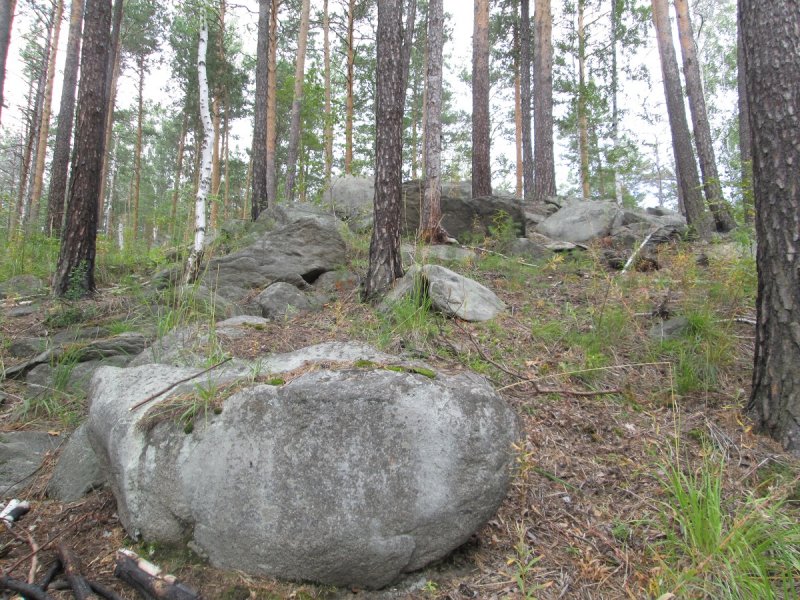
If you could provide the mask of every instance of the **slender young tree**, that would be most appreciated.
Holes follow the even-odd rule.
[[[553,129],[553,61],[551,0],[534,0],[534,39],[535,47],[533,65],[534,79],[533,83],[534,125],[534,188],[533,197],[535,201],[542,202],[556,195]]]
[[[531,36],[529,0],[521,0],[520,5],[520,87],[520,95],[522,127],[523,181],[524,198],[527,202],[533,199],[534,185],[534,160],[531,136]]]
[[[758,277],[757,318],[753,382],[748,408],[754,413],[760,428],[782,443],[785,449],[800,457],[800,351],[800,254],[796,245],[800,227],[800,114],[800,23],[800,0],[765,2],[761,0],[740,0],[740,24],[743,34],[747,88],[752,129],[753,175],[756,207],[755,216],[758,241],[757,258]]]
[[[252,186],[251,203],[251,218],[255,221],[261,212],[268,208],[266,159],[267,137],[267,95],[268,79],[270,0],[259,0],[258,34],[257,43],[256,85],[254,107],[254,126],[251,152],[252,160],[252,169],[251,182]]]
[[[202,141],[200,147],[201,158],[198,191],[196,195],[195,210],[195,222],[193,246],[187,261],[185,280],[186,284],[194,282],[199,274],[203,254],[206,226],[207,201],[211,188],[212,154],[213,126],[210,109],[209,92],[207,68],[208,28],[207,20],[203,17],[198,39],[197,69],[200,117],[202,125]]]
[[[333,119],[331,93],[331,67],[330,44],[330,17],[328,7],[328,0],[323,0],[323,35],[324,89],[324,111],[325,117],[323,135],[324,143],[325,171],[325,186],[329,185],[331,180],[333,160]]]
[[[288,201],[294,201],[294,192],[300,136],[300,113],[303,100],[303,91],[305,72],[305,62],[308,37],[310,14],[310,0],[302,0],[295,72],[294,91],[291,113],[288,149],[287,156],[285,194]]]
[[[111,0],[87,0],[85,14],[75,140],[70,179],[66,223],[61,239],[60,254],[53,281],[53,292],[60,297],[66,294],[86,295],[95,291],[94,272],[96,248],[97,212],[100,175],[102,164],[106,102],[106,67],[110,43],[111,15]]]
[[[401,207],[403,106],[404,92],[402,88],[403,73],[402,52],[403,35],[402,3],[396,0],[378,0],[376,99],[376,157],[374,211],[374,223],[369,256],[369,264],[363,293],[365,298],[372,299],[383,293],[403,273],[400,251],[400,223]]]
[[[4,100],[4,82],[5,78],[7,57],[11,36],[16,0],[0,0],[0,118],[2,115],[2,111]]]
[[[702,79],[691,20],[688,0],[674,0],[680,44],[682,54],[685,80],[693,127],[695,144],[697,149],[706,201],[714,219],[717,231],[724,232],[732,230],[736,225],[729,205],[724,198],[721,183],[718,172],[702,83]]]
[[[489,98],[490,94],[489,63],[489,0],[474,0],[473,60],[472,73],[472,196],[477,197],[492,195],[490,151],[491,142]]]
[[[347,46],[346,67],[346,97],[345,120],[345,146],[344,169],[346,174],[352,174],[353,149],[354,93],[354,76],[355,54],[354,31],[356,0],[349,0],[348,5],[346,42]]]
[[[50,120],[52,108],[52,99],[56,68],[56,63],[64,5],[63,0],[57,0],[54,11],[52,38],[50,44],[50,50],[46,75],[46,82],[39,129],[39,138],[34,166],[31,194],[32,201],[31,212],[31,223],[37,225],[42,192],[45,165],[50,127]]]
[[[277,50],[278,16],[281,0],[271,0],[269,35],[268,44],[269,49],[268,60],[267,103],[266,181],[268,202],[270,207],[274,206],[277,201],[277,165],[276,161],[277,139]]]
[[[63,215],[68,171],[70,145],[73,127],[81,37],[81,28],[84,4],[83,0],[72,0],[68,38],[58,122],[52,161],[48,198],[48,211],[46,229],[49,236],[60,236]]]
[[[441,207],[441,171],[442,125],[441,121],[442,99],[444,20],[443,0],[429,0],[428,7],[427,48],[427,79],[425,143],[425,188],[421,216],[420,236],[423,242],[435,244],[445,242],[449,237],[441,225],[442,214]]]
[[[578,130],[578,142],[580,158],[580,173],[582,196],[582,200],[589,200],[591,194],[589,176],[589,145],[587,101],[586,64],[586,41],[585,18],[585,0],[577,0],[578,20],[578,87],[577,108]]]
[[[665,96],[669,118],[675,164],[680,196],[688,223],[702,240],[710,237],[712,225],[710,217],[705,209],[700,190],[700,182],[691,142],[685,111],[678,66],[672,35],[667,0],[652,0],[653,19],[657,37]]]
[[[173,187],[169,234],[171,239],[174,239],[177,222],[178,201],[180,196],[181,183],[183,172],[185,145],[188,127],[188,114],[184,113],[182,121],[181,130],[178,147],[175,173]]]

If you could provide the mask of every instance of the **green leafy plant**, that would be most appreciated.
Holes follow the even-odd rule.
[[[507,560],[507,565],[513,569],[512,575],[523,598],[527,600],[531,600],[536,598],[534,591],[541,589],[541,586],[531,582],[532,577],[536,564],[541,560],[542,556],[535,556],[527,541],[527,529],[521,524],[517,524],[517,540],[514,546],[514,555]]]

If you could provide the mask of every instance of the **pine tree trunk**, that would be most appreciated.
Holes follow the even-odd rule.
[[[527,202],[532,200],[534,195],[534,159],[531,135],[531,36],[530,23],[529,0],[521,0],[520,37],[520,97],[521,109],[523,172],[523,196]]]
[[[710,217],[706,211],[700,191],[700,182],[691,142],[685,111],[678,66],[672,35],[667,0],[652,0],[653,16],[661,63],[663,82],[672,138],[678,184],[688,224],[701,239],[708,239],[711,233],[712,225]]]
[[[491,164],[490,155],[491,139],[489,105],[490,86],[489,73],[489,0],[474,0],[474,15],[472,87],[472,197],[491,196]]]
[[[354,35],[354,24],[356,0],[349,0],[347,18],[347,54],[346,89],[345,128],[345,150],[344,169],[346,174],[352,175],[353,148],[354,86],[354,66],[355,58]]]
[[[718,172],[702,83],[702,79],[691,21],[688,0],[674,0],[686,85],[694,133],[695,144],[697,149],[706,201],[714,219],[717,231],[726,232],[734,229],[736,225],[729,205],[724,198],[721,183]]]
[[[195,216],[194,243],[187,262],[185,278],[185,283],[191,283],[195,281],[199,274],[204,246],[206,227],[206,205],[211,186],[213,125],[209,105],[209,90],[206,65],[208,40],[208,25],[203,19],[198,42],[198,60],[197,64],[200,114],[203,131],[203,137],[200,150],[201,157],[200,176],[195,205]]]
[[[553,131],[553,61],[551,0],[535,0],[534,21],[534,39],[535,47],[533,67],[534,170],[534,185],[533,200],[539,202],[543,202],[556,195]]]
[[[611,51],[612,55],[611,78],[612,127],[612,137],[614,150],[619,147],[619,121],[618,98],[618,89],[619,85],[617,49],[619,34],[619,8],[618,4],[619,0],[611,0]],[[613,181],[616,204],[621,207],[623,204],[622,187],[620,178],[617,171],[617,162],[614,158],[611,167],[611,174]]]
[[[52,161],[48,200],[48,212],[46,230],[47,234],[56,237],[60,235],[63,216],[69,161],[69,153],[74,120],[75,100],[81,40],[81,27],[84,4],[83,0],[72,0],[68,38],[57,130]]]
[[[230,191],[229,170],[230,166],[229,143],[229,131],[228,112],[226,109],[226,115],[223,121],[223,146],[224,150],[222,159],[224,164],[223,169],[223,179],[224,183],[223,196],[223,200],[222,204],[223,208],[223,220],[227,219],[228,215],[230,196]]]
[[[254,124],[251,154],[252,170],[251,217],[254,222],[261,212],[268,208],[266,155],[267,143],[267,98],[269,62],[269,48],[270,8],[271,0],[259,0],[258,34],[257,43],[256,86],[254,108]]]
[[[585,0],[578,0],[577,4],[578,12],[578,69],[579,73],[577,106],[578,120],[578,139],[579,145],[582,200],[589,200],[591,192],[589,178],[588,118],[587,114],[586,87],[586,46],[584,16]]]
[[[111,23],[111,0],[87,0],[86,5],[75,139],[65,227],[62,236],[59,258],[53,282],[54,291],[58,296],[91,294],[95,290],[94,276],[99,184],[102,167],[106,103],[106,82]]]
[[[516,185],[515,196],[519,199],[523,198],[523,154],[522,131],[522,125],[523,121],[521,112],[522,110],[520,73],[519,61],[515,60],[514,64],[515,70],[514,84],[515,116],[515,155],[516,161],[515,165]]]
[[[417,0],[408,0],[408,5],[405,24],[403,32],[402,60],[403,64],[402,87],[403,91],[404,103],[407,89],[410,70],[412,47],[413,49],[413,36],[415,29]]]
[[[737,39],[738,101],[739,143],[741,180],[740,185],[744,222],[751,225],[754,221],[753,172],[752,139],[746,84],[746,74],[743,36],[741,19],[739,18],[737,24]]]
[[[305,63],[310,14],[310,0],[302,0],[295,71],[294,92],[291,110],[290,126],[287,158],[285,194],[287,201],[295,201],[294,192],[300,136],[300,115],[303,99],[303,89],[305,73]]]
[[[758,286],[756,339],[752,391],[748,407],[755,415],[761,429],[782,443],[785,449],[800,457],[800,298],[800,254],[796,245],[800,227],[800,110],[800,61],[800,0],[785,0],[778,2],[740,0],[740,26],[743,32],[747,89],[752,129],[753,167],[756,208]]]
[[[374,222],[364,294],[365,298],[372,299],[384,292],[403,273],[400,252],[400,228],[402,172],[403,78],[402,49],[402,16],[401,3],[395,0],[378,0],[377,65],[376,98],[376,152]]]
[[[133,241],[138,240],[139,221],[140,199],[141,169],[141,164],[143,140],[143,122],[144,108],[143,93],[145,69],[144,60],[145,60],[143,53],[137,59],[137,66],[139,78],[138,87],[137,133],[134,154],[134,179],[132,195],[133,203]]]
[[[280,0],[271,0],[269,36],[268,74],[267,89],[266,156],[266,175],[267,197],[270,208],[277,203],[277,167],[276,163],[277,133],[277,79],[276,75],[277,69],[277,51],[278,13],[280,6]]]
[[[41,119],[39,129],[39,134],[31,195],[32,200],[31,215],[31,222],[35,226],[38,221],[42,191],[45,162],[47,152],[50,127],[50,121],[52,106],[52,99],[56,68],[56,62],[64,5],[63,0],[57,0],[54,10],[54,22],[47,69],[45,92],[43,101]]]
[[[25,142],[24,148],[20,158],[19,173],[19,183],[17,191],[16,207],[10,228],[14,233],[24,221],[25,215],[25,195],[36,133],[36,117],[39,98],[34,93],[34,85],[37,79],[31,76],[29,83],[27,97],[27,108],[26,112],[28,116],[27,120],[26,131],[24,138]]]
[[[4,85],[8,50],[10,43],[16,0],[0,0],[0,118],[2,115],[2,109],[4,101]]]
[[[427,98],[427,117],[425,149],[426,158],[425,187],[421,216],[420,236],[423,243],[437,244],[445,242],[449,237],[441,225],[442,214],[441,207],[441,167],[442,133],[441,113],[442,109],[443,65],[444,21],[443,0],[429,0],[428,9],[427,47],[428,51],[427,80],[428,93]]]
[[[331,96],[331,69],[330,46],[330,18],[328,10],[328,0],[323,0],[323,28],[324,82],[324,127],[323,131],[325,164],[324,185],[326,186],[330,185],[332,175],[333,155],[333,118]]]
[[[113,130],[113,121],[117,90],[117,85],[121,67],[121,29],[124,10],[124,0],[114,0],[112,23],[111,51],[109,55],[107,67],[106,95],[107,101],[104,147],[107,151],[103,158],[103,163],[100,184],[100,192],[98,196],[98,211],[102,212],[106,196],[106,186],[108,178],[108,170],[110,158],[108,151],[112,146],[111,141]]]
[[[183,167],[185,144],[188,126],[188,114],[184,112],[182,123],[176,162],[176,167],[173,190],[171,207],[170,228],[169,234],[171,239],[174,239],[175,231],[175,227],[177,220],[177,212],[178,202],[180,195],[181,182],[183,171]]]

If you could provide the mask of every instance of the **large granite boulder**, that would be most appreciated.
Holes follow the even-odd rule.
[[[358,177],[350,175],[344,175],[333,180],[323,194],[323,203],[332,209],[337,216],[344,220],[354,220],[371,214],[373,209],[374,193],[374,177]]]
[[[148,408],[130,410],[137,402],[201,370],[160,365],[124,369],[104,368],[93,379],[87,434],[110,478],[122,523],[131,536],[165,544],[188,544],[218,567],[295,580],[310,580],[329,584],[379,588],[450,553],[494,514],[504,497],[510,480],[517,426],[514,414],[484,378],[471,374],[448,375],[422,371],[365,347],[330,344],[262,363],[262,373],[274,374],[334,356],[335,369],[327,362],[278,386],[253,383],[253,367],[222,367],[213,373],[215,386],[235,383],[235,392],[222,402],[221,412],[198,417],[190,434],[171,419],[145,425]],[[173,394],[190,394],[198,381],[180,384]],[[369,359],[346,364],[347,357]]]
[[[55,452],[62,440],[56,436],[52,436],[46,432],[28,431],[17,431],[13,432],[0,432],[0,499],[8,498],[21,493],[32,484],[40,467],[49,454]]]
[[[474,233],[483,235],[490,233],[490,227],[494,226],[496,217],[501,213],[505,213],[516,226],[518,235],[524,235],[526,220],[521,203],[516,198],[509,196],[492,196],[472,198],[471,182],[443,182],[441,199],[442,225],[451,236],[458,238]],[[421,200],[424,190],[421,180],[404,182],[401,212],[401,225],[403,233],[407,235],[414,235],[419,228]]]
[[[210,260],[202,279],[202,284],[215,292],[217,296],[238,302],[254,290],[261,289],[276,281],[282,281],[301,287],[314,282],[322,273],[333,270],[345,262],[346,246],[338,227],[338,222],[334,217],[288,207],[280,210],[263,219],[285,218],[284,225],[280,221],[255,242],[239,251]]]
[[[585,202],[575,202],[567,204],[536,226],[536,231],[552,239],[576,243],[586,242],[599,237],[607,236],[617,227],[622,225],[624,213],[614,202],[587,201]]]
[[[103,486],[106,480],[105,474],[89,442],[86,425],[84,423],[73,432],[60,455],[47,486],[47,495],[51,498],[64,502],[75,502],[88,493]]]

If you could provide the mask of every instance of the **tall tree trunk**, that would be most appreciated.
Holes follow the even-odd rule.
[[[365,298],[374,298],[385,291],[403,273],[400,252],[400,220],[401,212],[403,93],[402,84],[403,74],[402,51],[402,3],[395,0],[378,0],[376,100],[376,151],[374,221],[364,293]]]
[[[26,211],[25,203],[27,184],[36,136],[37,118],[39,102],[39,94],[34,92],[34,85],[39,78],[30,77],[27,98],[27,121],[24,148],[21,157],[19,171],[19,185],[17,191],[16,210],[11,229],[14,230],[25,223]]]
[[[62,234],[59,258],[53,282],[54,292],[61,297],[66,294],[85,295],[95,290],[94,275],[99,184],[102,165],[106,103],[106,82],[111,23],[111,0],[87,0],[86,4],[75,141],[73,154],[65,228]]]
[[[352,175],[353,148],[353,123],[354,101],[354,65],[355,61],[354,28],[355,12],[356,0],[349,0],[347,18],[347,25],[346,92],[345,125],[345,150],[344,169],[346,174]]]
[[[223,171],[223,179],[224,183],[223,196],[223,219],[227,219],[228,215],[230,196],[230,189],[229,172],[230,168],[229,141],[229,137],[230,133],[229,128],[229,123],[228,112],[227,109],[223,123],[223,146],[224,150],[222,159],[224,164]]]
[[[267,101],[269,50],[270,8],[271,0],[259,0],[258,34],[256,54],[257,58],[256,71],[256,84],[254,108],[254,121],[253,138],[251,151],[252,173],[251,217],[254,222],[260,213],[268,208],[266,155],[267,143]]]
[[[81,40],[81,27],[84,4],[83,0],[72,0],[68,38],[57,130],[52,161],[48,200],[48,211],[46,231],[51,236],[60,236],[63,215],[68,171],[70,145],[74,120],[75,100]]]
[[[0,118],[2,115],[2,111],[4,100],[4,82],[5,78],[7,57],[11,36],[16,0],[0,0]]]
[[[181,182],[183,171],[183,167],[185,144],[188,126],[188,114],[184,112],[182,123],[176,162],[176,167],[172,197],[170,221],[170,229],[169,234],[171,239],[174,239],[175,231],[175,226],[177,222],[177,212],[178,202],[180,195]]]
[[[427,48],[428,53],[427,76],[427,116],[425,148],[426,160],[425,186],[421,216],[420,236],[423,242],[435,244],[445,242],[449,237],[441,225],[442,214],[441,207],[441,171],[442,125],[441,121],[443,74],[444,13],[442,0],[429,0],[428,7]]]
[[[227,109],[224,100],[224,91],[221,85],[217,81],[212,104],[213,141],[212,152],[212,166],[210,220],[210,227],[214,230],[217,226],[220,201],[220,192],[222,173],[222,152],[221,148],[223,140],[222,129],[222,112]],[[218,11],[219,33],[216,38],[216,46],[217,60],[220,65],[225,65],[226,60],[224,42],[226,0],[218,0]]]
[[[415,29],[417,0],[408,0],[406,19],[403,34],[402,58],[403,66],[402,85],[404,98],[405,100],[410,70],[411,56],[413,45],[413,37]]]
[[[531,38],[529,0],[521,0],[520,35],[520,95],[521,111],[524,197],[526,201],[532,200],[534,195],[534,159],[531,135]]]
[[[280,0],[271,0],[270,23],[268,44],[269,48],[268,65],[267,97],[266,152],[266,175],[267,197],[270,208],[277,203],[277,167],[276,163],[277,131],[276,113],[277,109],[277,51],[278,13],[280,6]]]
[[[248,166],[244,191],[244,196],[242,204],[241,216],[240,218],[244,220],[248,218],[248,205],[251,201],[252,182],[253,174],[254,160],[251,153],[251,157],[248,162]]]
[[[326,186],[330,185],[332,175],[333,155],[333,118],[331,96],[331,69],[330,46],[330,18],[328,8],[328,0],[323,0],[323,36],[324,90],[324,126],[323,130],[325,166],[324,175],[324,183]]]
[[[522,110],[520,71],[519,60],[515,59],[514,63],[515,73],[514,81],[515,129],[515,169],[516,183],[515,196],[521,200],[523,197],[523,153],[522,130],[523,125]]]
[[[106,94],[107,102],[104,147],[106,151],[103,161],[98,199],[98,210],[102,211],[106,196],[106,186],[108,178],[108,165],[111,157],[108,152],[112,145],[111,140],[113,132],[113,120],[117,89],[117,84],[121,68],[121,29],[125,0],[114,0],[112,21],[111,50],[108,57],[106,81]]]
[[[748,407],[755,415],[760,427],[796,456],[800,456],[800,344],[800,254],[796,245],[800,228],[800,110],[800,61],[800,0],[785,0],[778,2],[740,0],[740,26],[743,32],[746,77],[752,129],[753,165],[756,211],[758,286],[756,339],[752,391]]]
[[[198,57],[197,68],[198,72],[199,102],[200,114],[203,131],[203,137],[200,150],[201,156],[200,176],[195,205],[195,216],[194,243],[187,262],[185,278],[185,283],[191,283],[195,281],[199,274],[204,245],[206,226],[206,205],[211,186],[212,150],[213,125],[209,105],[209,91],[206,62],[208,41],[208,25],[204,18],[201,28],[198,43]]]
[[[535,30],[534,35],[535,50],[533,63],[534,147],[534,188],[533,197],[534,201],[543,202],[556,195],[553,129],[553,61],[551,0],[535,0],[534,21]]]
[[[41,66],[37,83],[36,98],[33,111],[32,122],[29,132],[28,146],[26,150],[26,160],[23,165],[24,175],[21,179],[20,191],[25,195],[20,196],[19,215],[18,223],[21,229],[26,229],[29,221],[33,198],[33,185],[35,174],[35,167],[39,149],[39,142],[47,81],[47,75],[54,24],[56,7],[54,5],[49,20],[46,26],[45,37],[45,43],[41,57]]]
[[[579,73],[577,106],[578,126],[578,136],[580,160],[581,187],[583,200],[589,200],[591,192],[589,178],[589,150],[588,146],[589,140],[588,129],[586,75],[586,40],[584,15],[585,11],[585,0],[578,0],[577,4],[578,12],[578,69]]]
[[[612,124],[612,136],[613,146],[615,150],[619,147],[619,121],[618,98],[618,89],[619,85],[617,48],[619,37],[619,31],[620,11],[619,0],[611,0],[611,51],[612,55],[611,82]],[[616,157],[611,161],[611,174],[613,182],[616,204],[621,207],[623,204],[622,187],[620,178],[617,169],[617,160]]]
[[[730,231],[736,226],[731,209],[724,197],[718,172],[702,84],[702,79],[691,21],[688,0],[674,0],[680,44],[683,58],[684,74],[694,133],[695,144],[697,149],[706,201],[714,219],[717,231],[724,232]]]
[[[678,66],[672,35],[667,0],[652,0],[653,17],[659,50],[664,88],[672,138],[677,180],[685,210],[687,221],[701,239],[708,239],[711,233],[712,225],[709,214],[705,210],[700,191],[700,182],[691,142],[685,111]]]
[[[310,13],[310,0],[302,0],[295,71],[294,92],[291,113],[290,127],[287,157],[285,196],[288,201],[294,201],[294,193],[297,165],[297,159],[300,137],[300,128],[301,108],[303,100],[303,92],[306,52],[308,36]]]
[[[472,197],[491,196],[491,164],[490,155],[491,139],[489,105],[490,86],[489,71],[489,0],[474,0],[473,58],[472,79]]]
[[[37,224],[41,199],[46,155],[47,153],[52,103],[53,88],[56,70],[56,62],[64,5],[63,0],[57,0],[54,10],[52,38],[51,39],[46,78],[46,83],[39,129],[39,138],[34,169],[33,183],[31,193],[32,202],[31,211],[31,223]]]
[[[752,137],[746,83],[746,75],[742,23],[741,18],[737,18],[737,67],[739,142],[741,179],[740,185],[744,222],[751,225],[754,221],[753,172]],[[738,9],[741,10],[741,3]]]
[[[133,203],[133,239],[135,242],[138,238],[139,220],[140,198],[141,170],[141,162],[143,142],[143,122],[144,108],[143,93],[145,69],[145,58],[143,53],[137,59],[137,68],[139,77],[138,86],[137,132],[134,155],[134,177],[132,197]]]

